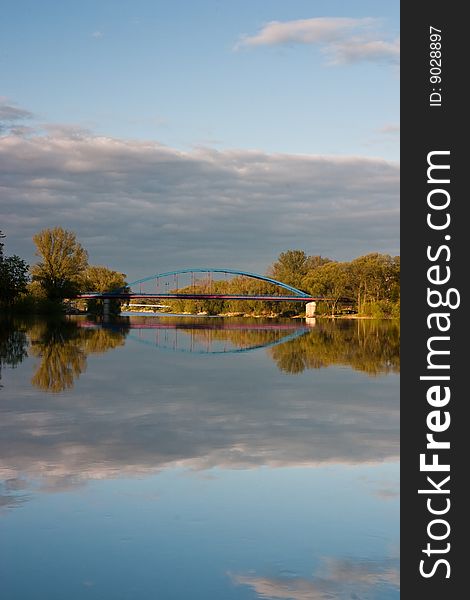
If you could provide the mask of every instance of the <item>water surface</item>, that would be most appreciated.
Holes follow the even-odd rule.
[[[0,336],[0,530],[2,596],[9,600],[141,599],[178,600],[273,599],[298,600],[397,599],[398,593],[398,421],[399,330],[395,323],[363,321],[320,322],[169,317],[133,317],[102,325],[78,316],[64,321],[3,321]]]

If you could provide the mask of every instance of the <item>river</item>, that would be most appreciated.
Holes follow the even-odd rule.
[[[256,599],[307,600],[390,600],[399,598],[399,328],[396,322],[247,319],[131,316],[104,325],[80,316],[62,320],[0,321],[0,580],[4,600],[252,600]]]

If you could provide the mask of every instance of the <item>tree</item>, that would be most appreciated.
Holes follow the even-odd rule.
[[[125,278],[125,274],[112,270],[104,266],[95,265],[86,267],[81,280],[81,286],[83,290],[98,292],[107,292],[127,287],[127,283]],[[88,311],[95,313],[101,313],[103,310],[103,301],[91,299],[87,301]],[[112,300],[110,304],[110,313],[117,314],[120,312],[121,300]]]
[[[323,257],[320,255],[315,255],[313,256],[309,256],[307,261],[307,265],[308,271],[309,273],[314,270],[324,265],[333,261],[329,258],[325,257]]]
[[[391,256],[377,253],[372,253],[357,258],[351,262],[351,268],[353,287],[353,291],[356,297],[359,311],[363,311],[367,304],[379,302],[383,300],[394,302],[398,301],[400,294],[400,261],[399,257],[392,258]]]
[[[36,254],[43,260],[32,267],[33,281],[38,281],[50,300],[61,300],[67,297],[74,296],[79,290],[79,283],[84,270],[88,264],[88,256],[86,251],[76,239],[76,234],[59,227],[51,229],[46,229],[33,236],[33,240],[36,245]]]
[[[308,257],[304,251],[300,250],[288,250],[280,254],[277,261],[272,266],[271,271],[274,278],[289,285],[296,286],[301,285],[302,280],[308,271]]]
[[[314,270],[309,276],[305,278],[305,284],[309,292],[316,295],[324,296],[330,298],[329,303],[331,306],[331,311],[334,316],[339,300],[348,294],[350,283],[350,273],[348,263],[334,262],[328,262]]]
[[[125,274],[110,269],[104,266],[96,265],[90,265],[85,269],[82,279],[82,286],[84,290],[89,291],[103,292],[112,291],[120,288],[124,288],[127,284],[125,277]]]
[[[3,253],[4,243],[0,241],[0,263],[3,259]],[[0,229],[0,240],[5,238],[6,237]]]
[[[28,280],[28,266],[26,262],[18,256],[14,255],[7,257],[4,256],[3,251],[4,244],[0,242],[0,304],[11,304],[18,296],[26,291]],[[6,237],[0,230],[0,240]]]
[[[21,294],[27,291],[28,275],[28,266],[26,262],[17,255],[13,255],[2,259],[0,263],[0,303],[11,304]]]
[[[331,262],[330,258],[325,258],[319,255],[309,256],[302,250],[288,250],[279,255],[278,259],[272,266],[270,270],[274,278],[284,283],[300,288],[303,284],[303,279],[313,271],[325,264]]]

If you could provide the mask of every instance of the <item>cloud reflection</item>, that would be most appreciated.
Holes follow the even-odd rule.
[[[312,579],[298,578],[283,578],[265,577],[253,575],[231,575],[231,579],[235,584],[249,586],[259,598],[286,600],[340,600],[363,599],[374,600],[385,597],[384,593],[388,592],[387,597],[397,597],[399,589],[399,576],[398,561],[394,559],[386,559],[382,561],[355,561],[347,559],[327,558],[323,562],[318,571]]]

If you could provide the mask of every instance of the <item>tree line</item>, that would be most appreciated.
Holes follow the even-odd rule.
[[[372,253],[344,262],[317,255],[308,255],[304,250],[288,250],[281,253],[268,270],[268,275],[277,280],[295,287],[312,295],[327,298],[317,306],[317,314],[337,315],[347,311],[375,317],[398,317],[400,306],[400,257],[377,253]],[[60,305],[65,298],[73,298],[82,291],[105,292],[127,287],[125,274],[99,265],[89,265],[87,252],[77,239],[76,234],[60,227],[45,229],[33,236],[39,261],[30,267],[18,256],[4,256],[4,236],[0,231],[0,307],[25,304],[29,307],[43,304]],[[294,302],[261,302],[252,300],[238,301],[203,300],[181,300],[169,302],[173,311],[193,313],[204,312],[211,314],[233,313],[246,314],[281,314],[290,315],[302,312],[304,306]],[[229,280],[199,280],[178,292],[234,294],[245,295],[270,295],[279,293],[279,288],[267,282],[240,276]],[[88,308],[91,312],[100,310],[100,300],[88,301]],[[115,301],[115,312],[119,311],[120,303]]]
[[[374,316],[399,316],[400,296],[400,257],[377,253],[371,253],[357,258],[351,261],[340,262],[319,256],[309,256],[302,250],[290,250],[281,254],[272,267],[273,277],[303,290],[315,296],[322,296],[331,298],[324,309],[335,313],[340,305],[351,307],[359,313]]]
[[[376,317],[399,317],[400,303],[400,257],[377,253],[373,253],[345,262],[336,261],[322,256],[310,256],[301,250],[289,250],[282,253],[268,271],[268,275],[277,280],[297,288],[314,296],[329,298],[317,305],[317,315],[327,314],[334,315],[347,312]],[[236,301],[204,300],[193,301],[181,299],[170,303],[173,309],[182,312],[206,312],[210,314],[230,313],[259,314],[280,314],[291,315],[303,311],[299,304],[294,302],[261,302],[252,300]],[[277,294],[280,289],[272,284],[244,277],[237,277],[229,281],[221,281],[201,280],[180,292],[231,294],[257,294],[264,295]]]

